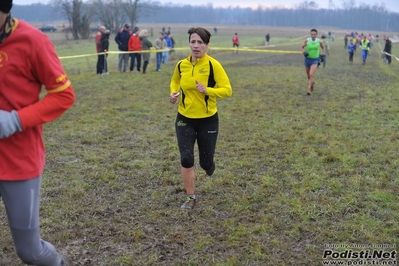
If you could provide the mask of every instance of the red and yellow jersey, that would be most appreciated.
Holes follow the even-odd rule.
[[[179,61],[175,68],[170,85],[170,93],[181,92],[178,110],[180,114],[188,118],[204,118],[213,116],[217,111],[217,103],[215,99],[229,97],[232,95],[232,88],[228,76],[220,63],[216,60],[207,54],[203,58],[194,63],[191,62],[191,55],[185,59]],[[207,87],[207,96],[199,92],[196,87],[196,81],[203,84]]]
[[[11,34],[0,45],[0,110],[10,111],[17,110],[24,131],[13,134],[9,138],[0,139],[0,180],[25,180],[41,175],[45,164],[45,150],[42,136],[43,124],[55,119],[74,104],[74,93],[69,80],[57,56],[53,45],[47,36],[27,23],[15,19]],[[40,95],[43,86],[47,93],[41,100]]]

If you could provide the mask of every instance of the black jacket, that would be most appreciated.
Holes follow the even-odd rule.
[[[118,45],[118,49],[121,51],[128,51],[128,45],[129,39],[132,34],[132,32],[122,29],[116,34],[115,39],[115,41]]]
[[[109,35],[105,34],[102,34],[100,42],[100,52],[104,52],[106,49],[108,52],[109,46]]]
[[[387,39],[385,43],[384,52],[391,53],[392,44],[391,40]]]

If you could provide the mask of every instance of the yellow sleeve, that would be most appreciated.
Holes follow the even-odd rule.
[[[172,94],[179,91],[180,89],[180,79],[181,81],[179,69],[178,67],[181,62],[180,60],[176,65],[174,70],[173,75],[171,79],[170,86],[170,94]]]
[[[221,64],[217,61],[216,60],[212,60],[214,74],[214,78],[216,82],[217,86],[214,88],[207,88],[207,93],[209,96],[213,96],[218,98],[222,98],[231,97],[232,95],[232,88],[228,77],[224,69]]]

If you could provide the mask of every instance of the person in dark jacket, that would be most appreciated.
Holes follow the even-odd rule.
[[[103,66],[99,63],[101,63],[100,61],[101,51],[100,47],[101,43],[101,38],[103,35],[106,29],[106,27],[104,26],[100,26],[98,31],[95,37],[96,51],[98,54],[98,58],[97,62],[96,69],[98,75],[101,75],[103,68]]]
[[[116,34],[115,38],[115,42],[117,43],[119,51],[121,51],[121,52],[118,56],[118,72],[126,72],[127,70],[129,58],[128,48],[128,44],[130,37],[133,33],[129,30],[130,26],[126,23],[123,28]],[[123,64],[123,70],[122,67],[122,62]]]
[[[391,64],[391,55],[392,43],[390,39],[389,40],[389,36],[384,36],[385,44],[384,50],[383,51],[385,54],[385,59],[387,60],[388,64]]]
[[[349,57],[349,64],[353,64],[353,60],[354,54],[356,51],[356,44],[354,44],[352,37],[349,41],[349,44],[347,46]]]
[[[107,53],[109,48],[109,41],[110,31],[108,30],[107,29],[101,37],[100,44],[100,49],[101,53]],[[102,70],[101,73],[102,75],[106,74],[110,74],[108,73],[107,62],[107,54],[101,54],[99,60],[100,62],[100,66]]]

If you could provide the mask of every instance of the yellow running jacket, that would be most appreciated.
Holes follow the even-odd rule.
[[[193,119],[211,117],[217,112],[217,104],[216,99],[230,97],[232,94],[232,88],[228,77],[221,64],[216,60],[207,54],[205,56],[193,63],[191,61],[191,55],[184,59],[179,61],[176,66],[170,84],[170,94],[177,92],[180,92],[180,99],[178,108],[178,112],[185,117]],[[200,83],[204,84],[207,88],[207,94],[205,95],[199,92],[196,87],[196,80]]]

